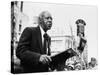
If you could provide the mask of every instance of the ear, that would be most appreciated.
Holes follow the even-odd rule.
[[[43,22],[43,18],[39,17],[39,24],[42,24]]]

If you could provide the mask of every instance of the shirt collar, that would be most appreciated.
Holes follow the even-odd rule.
[[[40,26],[39,25],[41,33],[43,36],[45,33],[42,27]]]

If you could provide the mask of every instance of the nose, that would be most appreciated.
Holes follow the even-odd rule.
[[[52,19],[50,18],[48,18],[48,21],[52,21]]]

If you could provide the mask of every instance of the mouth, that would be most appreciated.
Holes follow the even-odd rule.
[[[47,22],[48,25],[52,25],[52,22]]]

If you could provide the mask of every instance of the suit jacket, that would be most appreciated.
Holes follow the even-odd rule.
[[[20,38],[16,52],[16,56],[21,60],[21,66],[23,67],[24,71],[25,72],[29,72],[27,73],[32,72],[44,72],[48,71],[48,65],[44,65],[40,63],[39,64],[39,59],[41,55],[41,54],[45,54],[46,53],[43,49],[42,45],[42,41],[41,32],[39,27],[28,27],[25,29],[24,30]]]

